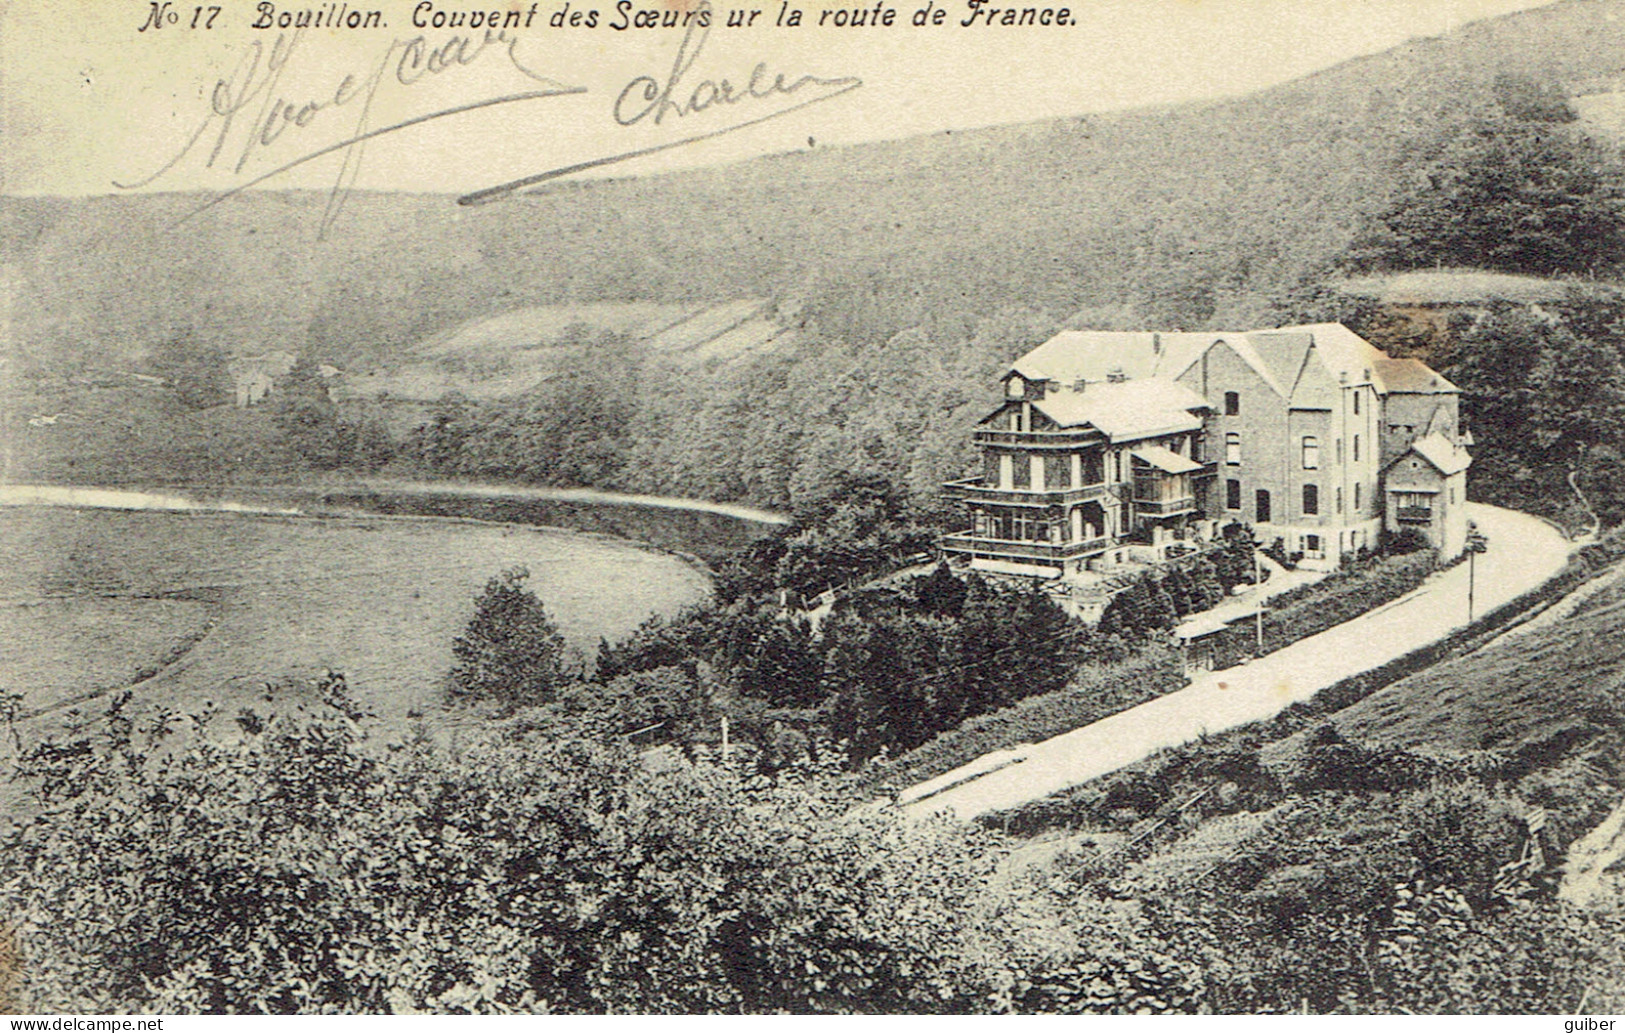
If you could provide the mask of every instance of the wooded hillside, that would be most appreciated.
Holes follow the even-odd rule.
[[[3,247],[17,269],[16,345],[32,369],[136,362],[181,333],[233,355],[278,348],[361,372],[382,370],[467,322],[530,306],[625,301],[698,304],[760,298],[805,326],[793,345],[741,363],[716,363],[677,377],[659,360],[627,369],[619,401],[631,404],[624,458],[603,486],[786,505],[815,490],[829,468],[882,472],[921,494],[962,465],[964,428],[982,410],[997,366],[1062,326],[1186,328],[1257,325],[1330,312],[1316,288],[1386,218],[1421,187],[1416,177],[1453,151],[1440,143],[1489,119],[1531,124],[1550,117],[1537,102],[1597,88],[1625,71],[1625,23],[1618,0],[1573,0],[1410,44],[1238,100],[982,130],[765,158],[722,169],[616,181],[567,183],[502,204],[466,209],[441,196],[355,195],[333,240],[314,240],[322,197],[308,193],[247,193],[174,228],[201,198],[177,195],[3,201]],[[1608,274],[1592,257],[1586,268],[1552,271]]]

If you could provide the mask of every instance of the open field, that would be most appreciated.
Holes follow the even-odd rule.
[[[165,660],[189,648],[209,627],[210,607],[200,600],[69,596],[6,603],[0,607],[0,676],[11,690],[24,692],[27,709],[47,708],[77,697],[129,685],[155,673]]]
[[[0,649],[0,683],[22,693],[42,732],[68,718],[69,702],[140,680],[137,697],[143,703],[193,710],[211,701],[230,715],[246,705],[266,708],[264,684],[288,675],[302,678],[323,667],[344,671],[359,701],[378,714],[386,730],[402,727],[410,710],[434,710],[441,699],[436,680],[450,664],[450,641],[461,629],[484,582],[504,568],[522,562],[532,571],[531,583],[571,644],[590,656],[600,636],[623,636],[652,613],[672,611],[707,594],[706,575],[677,557],[574,532],[437,519],[330,518],[20,508],[0,510],[0,598],[8,607]]]

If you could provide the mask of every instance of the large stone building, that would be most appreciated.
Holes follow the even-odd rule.
[[[1457,388],[1416,359],[1392,359],[1340,324],[1318,324],[1239,333],[1064,332],[1018,360],[1003,378],[1004,401],[974,432],[984,462],[981,476],[945,486],[967,508],[971,526],[942,540],[945,550],[968,556],[977,569],[1052,577],[1162,558],[1172,543],[1204,538],[1229,521],[1247,522],[1266,545],[1277,538],[1308,567],[1332,568],[1347,553],[1377,545],[1384,534],[1414,528],[1445,555],[1458,554],[1465,539],[1465,436],[1460,429]]]

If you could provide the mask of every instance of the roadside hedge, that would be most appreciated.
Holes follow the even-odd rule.
[[[976,717],[939,735],[870,774],[871,787],[897,790],[952,770],[987,753],[1041,740],[1065,733],[1185,686],[1179,649],[1159,643],[1147,643],[1131,658],[1118,664],[1083,667],[1063,690],[1027,698],[1012,706]],[[1437,566],[1430,554],[1413,553],[1379,560],[1280,594],[1265,623],[1265,651],[1274,651],[1394,600],[1419,585]],[[1220,666],[1229,666],[1257,649],[1251,624],[1224,631],[1217,648]]]
[[[1270,601],[1264,620],[1264,653],[1273,652],[1394,601],[1419,586],[1431,573],[1441,569],[1430,552],[1416,552],[1384,558],[1334,573],[1322,580],[1284,592]],[[1231,666],[1244,656],[1257,655],[1256,632],[1251,623],[1241,623],[1222,632],[1215,649],[1219,667]]]
[[[1185,684],[1179,652],[1162,644],[1143,645],[1136,654],[1120,663],[1084,666],[1062,690],[1026,698],[1006,708],[975,717],[939,734],[891,763],[874,765],[868,778],[872,787],[899,790],[954,769],[988,753],[1057,736],[1178,689]]]
[[[1578,550],[1561,570],[1550,579],[1494,609],[1472,623],[1439,640],[1416,649],[1378,667],[1335,683],[1305,701],[1293,704],[1266,723],[1268,741],[1296,733],[1361,700],[1380,689],[1449,658],[1476,650],[1546,604],[1555,602],[1621,559],[1625,559],[1625,529],[1620,529]]]
[[[1075,827],[1093,814],[1097,799],[1119,784],[1162,783],[1169,769],[1192,767],[1205,771],[1221,761],[1246,755],[1256,767],[1258,749],[1323,724],[1330,717],[1386,687],[1448,659],[1473,652],[1625,558],[1625,529],[1618,529],[1577,551],[1557,575],[1446,637],[1405,654],[1371,670],[1345,678],[1314,695],[1311,699],[1293,704],[1273,717],[1166,749],[1084,785],[978,820],[1032,835],[1049,828]]]

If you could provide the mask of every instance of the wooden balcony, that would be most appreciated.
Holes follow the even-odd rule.
[[[1134,505],[1137,512],[1142,516],[1157,518],[1182,515],[1197,512],[1196,498],[1188,496],[1174,499],[1158,498],[1134,498]]]
[[[1202,468],[1190,473],[1191,478],[1202,479],[1212,478],[1217,475],[1219,464],[1218,460],[1200,460],[1195,460],[1200,463]]]
[[[1081,446],[1103,444],[1106,439],[1099,431],[1092,429],[1069,429],[1053,431],[1031,431],[1023,432],[1004,430],[976,430],[973,434],[973,442],[979,446],[1001,446],[1026,450],[1039,449],[1075,449]]]
[[[987,504],[1008,505],[1036,508],[1065,505],[1106,498],[1108,485],[1102,483],[1074,487],[1050,489],[1039,491],[1024,489],[1005,489],[989,486],[979,479],[972,478],[943,484],[943,490],[948,497],[961,501]]]
[[[944,551],[977,556],[1046,560],[1056,563],[1101,552],[1117,544],[1111,537],[1100,537],[1077,542],[1053,543],[1049,542],[1019,541],[980,537],[970,532],[942,536],[939,542]]]

